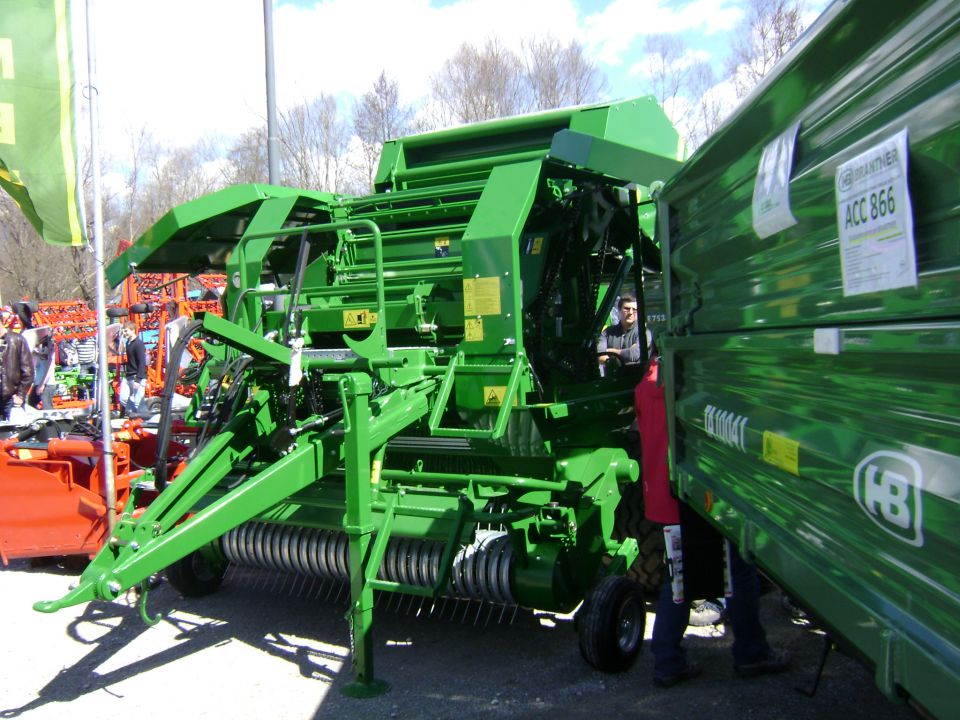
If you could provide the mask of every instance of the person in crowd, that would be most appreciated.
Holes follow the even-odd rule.
[[[623,294],[618,302],[619,322],[606,328],[600,336],[597,348],[598,356],[601,363],[606,363],[613,356],[617,357],[621,364],[638,363],[641,357],[637,316],[638,308],[636,296],[630,294]]]
[[[34,384],[30,391],[28,401],[32,407],[45,410],[49,410],[53,408],[54,377],[56,368],[56,347],[51,335],[44,335],[38,341],[32,353],[34,374]]]
[[[652,356],[643,378],[635,389],[635,405],[641,442],[644,511],[647,520],[667,526],[681,524],[680,503],[672,494],[669,483],[668,440],[664,389],[659,381],[659,360],[654,344]],[[727,603],[727,616],[735,638],[732,649],[735,672],[743,678],[782,672],[789,668],[791,660],[789,652],[773,650],[767,642],[765,631],[759,620],[759,580],[755,566],[745,561],[733,546],[730,555],[732,594]],[[688,661],[681,643],[689,621],[691,597],[680,603],[674,602],[670,576],[665,573],[657,606],[651,646],[654,658],[654,683],[665,689],[700,675],[702,669],[694,662]]]
[[[4,309],[0,318],[0,414],[3,420],[11,420],[16,409],[21,411],[34,380],[34,368],[29,345],[24,337],[18,333],[12,332],[10,328],[14,320],[14,314]]]
[[[123,324],[122,332],[125,348],[125,364],[119,392],[119,401],[122,411],[129,417],[139,414],[146,388],[147,366],[145,346],[137,331],[136,324],[132,321],[128,321]]]
[[[79,369],[82,375],[90,376],[92,379],[89,386],[83,394],[87,396],[86,399],[91,399],[96,397],[97,378],[98,368],[98,341],[96,335],[89,335],[77,341],[77,350]]]
[[[57,345],[58,357],[58,363],[61,369],[66,372],[71,372],[79,370],[80,363],[77,343],[76,338],[63,338]]]
[[[94,335],[90,335],[81,339],[77,343],[77,351],[79,368],[82,373],[96,375],[97,368],[98,354],[97,337]]]

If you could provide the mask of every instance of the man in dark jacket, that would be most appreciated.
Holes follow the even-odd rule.
[[[122,410],[128,416],[133,416],[138,414],[144,397],[146,386],[147,367],[145,346],[138,334],[135,323],[131,321],[126,321],[123,326],[122,333],[126,343],[126,360],[119,392],[119,402]]]
[[[13,313],[4,311],[0,325],[0,414],[3,420],[10,419],[11,410],[15,407],[22,407],[34,379],[34,371],[32,357],[29,345],[24,337],[18,333],[11,332],[8,327],[14,319]]]
[[[605,364],[612,356],[616,356],[620,364],[638,363],[641,356],[640,350],[637,318],[638,306],[636,297],[630,294],[624,294],[619,301],[618,307],[620,320],[617,324],[606,328],[600,336],[597,349],[600,362]]]

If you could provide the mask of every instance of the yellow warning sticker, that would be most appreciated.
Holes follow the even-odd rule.
[[[498,407],[502,405],[506,392],[506,386],[484,386],[483,390],[484,398],[484,405],[487,407]]]
[[[464,340],[470,342],[479,342],[483,341],[484,335],[482,318],[465,318],[465,327]]]
[[[763,460],[786,471],[799,476],[799,443],[793,440],[769,431],[763,431]]]
[[[365,309],[361,310],[343,310],[343,323],[344,329],[358,329],[371,327],[376,324],[378,318],[378,314]]]
[[[500,294],[500,278],[495,276],[482,278],[465,278],[463,282],[464,296],[464,316],[499,315],[501,311]]]
[[[450,239],[446,236],[443,236],[435,238],[435,248],[449,247],[450,243]]]
[[[506,392],[507,386],[484,386],[483,390],[484,402],[484,406],[489,407],[500,407],[503,403]],[[518,406],[518,398],[514,396],[512,405]]]
[[[382,465],[382,461],[378,459],[374,459],[371,463],[371,484],[379,484],[381,475]]]
[[[542,249],[543,239],[544,239],[541,235],[533,238],[530,254],[535,255],[540,254]]]

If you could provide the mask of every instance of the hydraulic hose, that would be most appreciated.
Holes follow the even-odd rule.
[[[161,491],[167,486],[167,454],[170,438],[170,433],[173,417],[171,410],[173,396],[175,392],[179,374],[181,358],[193,336],[203,328],[202,320],[195,320],[187,325],[175,344],[168,359],[165,375],[164,385],[161,397],[160,416],[160,421],[157,433],[157,446],[154,470],[155,486],[157,491]]]

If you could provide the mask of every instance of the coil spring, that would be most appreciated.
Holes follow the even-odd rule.
[[[226,558],[237,565],[284,571],[324,579],[349,581],[348,538],[344,532],[266,523],[247,523],[229,531],[221,539],[221,547]],[[513,558],[513,549],[505,532],[478,530],[474,542],[461,548],[454,557],[450,581],[444,595],[455,598],[474,599],[506,604],[515,604],[510,586],[510,575]],[[380,579],[428,588],[436,583],[445,547],[444,543],[413,538],[394,538],[389,541],[378,575]]]

